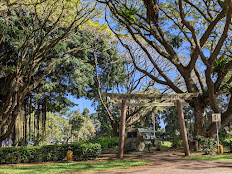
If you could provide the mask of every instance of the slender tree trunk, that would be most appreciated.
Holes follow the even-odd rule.
[[[8,137],[8,147],[11,147],[11,138],[12,132],[11,132]],[[9,129],[11,121],[9,121],[13,119],[13,117],[9,117],[8,120],[8,129]]]
[[[38,103],[37,116],[37,123],[36,127],[37,125],[37,130],[36,143],[38,146],[40,138],[40,133],[39,135],[40,131],[39,128],[40,130],[40,124],[39,126],[40,120],[40,103]]]
[[[25,108],[24,119],[24,142],[26,146],[27,144],[27,117],[29,112],[28,111],[28,104],[25,104]]]
[[[153,126],[153,132],[154,140],[156,138],[156,134],[155,125],[155,116],[154,112],[152,112],[152,116]]]
[[[16,125],[15,123],[12,134],[12,139],[14,147],[18,147],[17,133],[17,132],[16,128],[17,130]]]
[[[31,127],[31,120],[32,108],[32,104],[31,97],[30,95],[29,106],[29,124],[28,122],[29,130],[29,140],[31,140],[31,130],[32,132]]]
[[[42,135],[43,141],[45,139],[46,129],[46,120],[47,114],[46,116],[47,110],[47,99],[45,98],[43,102],[42,109],[42,125],[43,129],[42,131]]]
[[[4,132],[4,127],[0,128],[0,134],[2,135]],[[3,141],[0,141],[0,149],[3,145]]]
[[[33,138],[35,142],[36,140],[36,119],[37,113],[39,111],[37,111],[35,112],[34,113],[34,118],[33,116],[34,120],[34,128],[33,126],[34,130],[34,133]]]

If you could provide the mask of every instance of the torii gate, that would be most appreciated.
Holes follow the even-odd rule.
[[[186,126],[185,125],[184,116],[183,112],[182,105],[188,106],[188,103],[183,102],[181,101],[190,100],[194,97],[198,97],[199,93],[192,93],[172,94],[124,94],[108,93],[104,93],[103,95],[111,98],[112,99],[119,99],[123,102],[114,104],[114,106],[121,106],[120,128],[119,135],[118,153],[118,157],[121,159],[123,158],[124,148],[125,131],[126,125],[126,106],[177,106],[178,110],[178,117],[180,125],[182,138],[184,147],[185,156],[189,156],[190,154],[187,136]],[[141,100],[150,99],[154,101],[160,100],[163,102],[145,103],[128,103],[127,101],[128,99],[133,100]]]

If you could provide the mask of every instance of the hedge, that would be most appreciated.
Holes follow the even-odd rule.
[[[73,156],[74,160],[83,160],[95,158],[99,156],[101,152],[101,145],[96,143],[95,144],[89,143],[80,143],[76,144],[71,144],[57,145],[35,146],[20,147],[18,148],[12,147],[8,147],[0,148],[0,164],[4,164],[23,163],[42,162],[53,161],[59,161],[63,160],[66,156],[67,151],[69,150],[73,151]]]

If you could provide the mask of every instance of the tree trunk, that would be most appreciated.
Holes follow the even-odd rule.
[[[153,128],[153,132],[154,140],[156,138],[156,134],[155,125],[155,116],[154,112],[152,112],[152,116]]]
[[[15,112],[13,114],[13,118],[12,116],[10,120],[9,118],[9,121],[8,128],[7,128],[5,133],[3,134],[1,134],[0,138],[0,142],[6,139],[7,137],[8,139],[13,130],[13,128],[15,124],[17,116],[17,114],[19,113]]]
[[[27,144],[27,117],[29,112],[28,111],[28,106],[29,105],[25,104],[25,108],[24,117],[24,142],[26,146]]]
[[[0,128],[0,134],[1,136],[4,132],[4,127]],[[4,146],[3,145],[3,141],[0,141],[0,147]]]
[[[39,111],[34,112],[34,128],[33,126],[34,130],[34,133],[33,138],[35,142],[36,140],[36,119],[37,113]]]
[[[9,134],[8,139],[8,147],[11,147],[12,143],[11,145],[11,139],[12,135],[11,137],[13,131],[12,129],[12,132]],[[8,130],[10,126],[10,124],[11,122],[9,121],[13,119],[13,115],[12,117],[9,117],[8,122]]]
[[[40,120],[40,103],[38,103],[37,116],[37,126],[36,124],[37,128],[37,132],[36,141],[36,145],[40,144],[39,143],[40,137],[40,133],[39,135],[40,131],[39,128],[40,130],[40,124],[39,126]]]
[[[194,130],[194,136],[206,136],[206,132],[204,128],[204,107],[202,107],[201,102],[199,98],[194,98],[193,100],[194,104],[193,102],[194,112],[195,119]]]
[[[29,106],[29,124],[28,122],[29,130],[29,140],[31,140],[31,120],[32,108],[32,104],[31,97],[30,95]]]
[[[18,147],[17,134],[16,128],[16,124],[15,123],[12,134],[12,139],[14,147]]]
[[[119,122],[111,122],[111,123],[113,134],[114,137],[118,137],[119,135],[118,134],[118,130]]]
[[[47,99],[45,98],[43,102],[42,109],[42,128],[43,126],[42,131],[42,135],[43,141],[45,139],[46,129],[46,120],[47,114],[46,116],[47,110]]]

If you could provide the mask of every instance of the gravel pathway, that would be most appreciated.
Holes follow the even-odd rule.
[[[109,171],[89,172],[81,172],[84,174],[88,173],[89,174],[232,174],[232,162],[217,161],[195,160],[184,159],[177,156],[181,155],[181,154],[177,152],[162,152],[158,151],[160,152],[150,153],[145,154],[129,155],[130,154],[125,155],[125,158],[142,159],[153,162],[152,163],[152,164],[148,166],[129,169],[125,169]],[[103,154],[102,157],[115,158],[116,154]],[[78,172],[77,174],[82,174]]]

